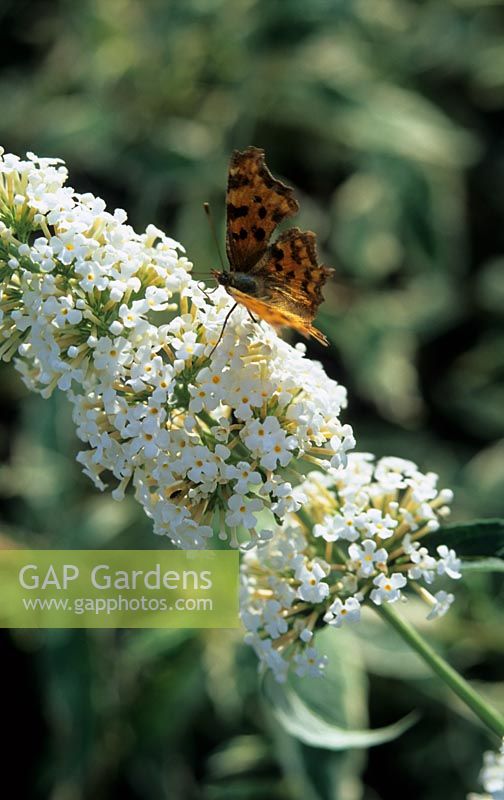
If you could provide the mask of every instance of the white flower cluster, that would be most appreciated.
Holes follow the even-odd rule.
[[[115,479],[114,497],[120,499],[130,482],[158,534],[168,535],[180,548],[203,548],[214,534],[236,546],[269,538],[276,523],[300,507],[295,466],[301,459],[324,468],[344,466],[347,450],[355,446],[351,428],[338,420],[346,401],[346,390],[327,377],[321,366],[304,358],[304,347],[285,344],[267,324],[253,324],[243,308],[236,309],[219,339],[231,300],[221,287],[210,296],[190,276],[191,265],[181,253],[183,248],[152,225],[140,236],[126,222],[125,211],[106,212],[104,201],[66,186],[67,172],[61,161],[28,155],[26,161],[0,151],[0,357],[14,360],[27,386],[47,397],[57,387],[69,393],[79,436],[89,447],[77,457],[98,488],[105,489],[104,472]]]
[[[490,751],[484,752],[483,763],[483,767],[480,774],[479,779],[484,789],[487,794],[483,795],[470,794],[467,800],[504,800],[504,740],[501,748],[497,753]]]
[[[254,647],[263,668],[270,668],[278,681],[285,681],[291,663],[297,675],[322,675],[326,660],[313,647],[314,630],[325,624],[336,628],[359,621],[363,602],[379,605],[398,601],[409,584],[429,605],[428,620],[444,615],[455,598],[443,588],[432,595],[423,584],[430,586],[437,577],[460,578],[460,562],[454,551],[441,544],[433,554],[425,545],[429,534],[439,528],[439,520],[447,515],[452,491],[436,489],[437,475],[421,473],[413,462],[398,458],[383,458],[375,464],[371,454],[349,454],[347,468],[310,473],[298,490],[304,504],[298,512],[289,514],[274,540],[248,551],[242,563],[242,618],[248,632],[245,640]]]

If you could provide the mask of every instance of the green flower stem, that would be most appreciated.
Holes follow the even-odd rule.
[[[460,674],[455,670],[437,653],[431,647],[423,638],[405,619],[398,615],[390,605],[385,604],[376,608],[377,611],[422,658],[431,668],[478,717],[483,723],[500,737],[504,737],[504,718],[480,696]]]

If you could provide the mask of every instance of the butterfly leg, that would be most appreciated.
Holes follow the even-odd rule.
[[[248,309],[247,309],[249,316],[254,323],[258,323],[259,321],[259,320],[255,318],[251,311]]]
[[[227,323],[231,315],[239,303],[235,303],[227,314],[224,321],[219,337],[216,343],[210,352],[208,357],[210,358],[221,341],[223,337]]]
[[[218,285],[214,287],[210,290],[208,290],[204,288],[204,284],[198,283],[198,287],[202,292],[206,298],[210,301],[210,294],[214,293],[218,287]]]

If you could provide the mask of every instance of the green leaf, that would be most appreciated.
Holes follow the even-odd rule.
[[[360,776],[365,767],[366,759],[366,751],[357,749],[336,751],[308,746],[292,736],[270,715],[270,725],[273,748],[277,759],[284,773],[288,789],[287,797],[291,800],[362,800],[362,786]]]
[[[488,557],[490,558],[469,560],[462,560],[461,569],[464,572],[504,572],[504,559]]]
[[[487,520],[477,520],[466,523],[456,523],[444,526],[427,537],[425,541],[431,550],[439,545],[444,544],[455,549],[458,556],[478,556],[499,557],[504,556],[504,520],[498,519],[489,519]]]
[[[257,735],[240,735],[228,740],[209,756],[207,760],[207,772],[212,780],[228,779],[249,772],[257,772],[269,759],[269,749],[264,739]]]
[[[187,629],[147,629],[139,631],[132,631],[126,640],[121,655],[121,664],[128,669],[139,669],[148,664],[153,663],[157,658],[170,656],[184,644],[195,637],[195,633]]]
[[[417,719],[417,713],[413,712],[392,725],[372,730],[368,729],[354,730],[345,729],[327,720],[320,714],[312,710],[291,687],[278,685],[272,678],[267,681],[266,695],[273,705],[273,711],[276,717],[286,731],[307,745],[332,750],[344,750],[352,748],[366,748],[390,741],[398,737],[415,723]],[[326,698],[326,702],[338,704],[338,697]]]
[[[326,676],[320,679],[292,678],[284,685],[278,684],[270,674],[263,682],[264,692],[276,718],[287,732],[305,744],[315,747],[337,751],[352,748],[365,748],[395,739],[416,722],[416,714],[409,715],[398,722],[380,729],[370,730],[365,727],[367,720],[365,682],[365,677],[357,645],[353,637],[345,632],[326,629],[317,635],[317,649],[328,655],[329,659]]]
[[[384,623],[372,610],[364,608],[361,620],[352,630],[353,636],[357,639],[364,662],[368,671],[376,675],[406,679],[425,678],[431,676],[431,671],[425,663],[398,634],[391,626]],[[415,598],[411,598],[408,602],[410,607],[415,607]],[[423,603],[421,607],[424,617],[425,615]]]

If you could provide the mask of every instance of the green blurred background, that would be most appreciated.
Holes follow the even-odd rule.
[[[232,149],[253,144],[265,148],[270,169],[296,187],[302,208],[296,224],[317,232],[323,260],[338,269],[317,321],[332,342],[329,351],[310,343],[309,353],[350,390],[347,419],[354,427],[360,449],[412,458],[455,490],[454,519],[504,515],[504,148],[504,17],[502,3],[482,0],[358,0],[350,2],[323,0],[3,0],[0,4],[0,142],[7,151],[65,158],[76,190],[89,190],[126,209],[137,230],[153,221],[185,245],[198,273],[206,273],[218,261],[201,205],[210,199],[221,232],[227,163]],[[475,785],[482,750],[493,744],[446,692],[383,630],[372,626],[355,646],[352,689],[344,699],[327,687],[327,704],[339,705],[343,723],[365,725],[366,697],[372,726],[389,723],[417,705],[422,711],[421,721],[398,741],[364,753],[335,754],[302,746],[280,731],[259,699],[255,660],[241,645],[239,632],[1,632],[4,722],[4,774],[16,767],[16,797],[38,800],[200,800],[386,800],[397,797],[460,800]],[[28,395],[11,366],[1,365],[0,489],[2,543],[49,547],[163,547],[130,497],[120,505],[92,490],[74,460],[79,447],[64,396],[47,401]],[[472,574],[457,589],[456,611],[427,631],[452,662],[503,708],[502,581]]]

